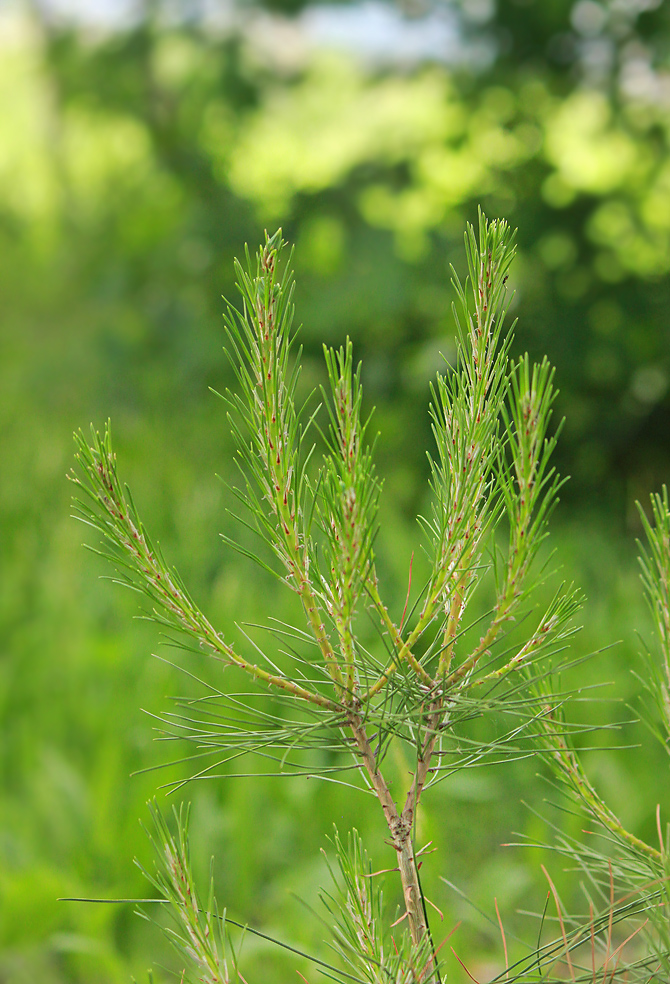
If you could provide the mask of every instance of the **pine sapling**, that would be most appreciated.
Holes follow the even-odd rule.
[[[561,483],[550,461],[557,436],[549,431],[555,392],[550,364],[510,358],[511,333],[505,327],[508,275],[515,251],[514,237],[505,221],[488,221],[480,215],[478,230],[468,227],[465,240],[469,274],[463,284],[455,274],[457,365],[436,377],[430,410],[436,450],[430,461],[431,508],[420,521],[430,562],[426,584],[399,621],[391,615],[375,555],[381,485],[374,468],[369,421],[364,418],[361,376],[349,339],[340,349],[324,349],[328,384],[324,408],[298,404],[299,356],[293,326],[293,279],[280,231],[267,237],[256,256],[236,265],[239,301],[226,310],[227,352],[236,376],[236,387],[223,395],[235,441],[241,483],[234,489],[261,544],[258,553],[226,540],[272,573],[300,602],[303,625],[268,624],[273,638],[292,641],[290,670],[281,669],[272,646],[260,646],[242,631],[231,641],[205,615],[149,536],[127,488],[119,481],[109,425],[102,434],[77,435],[77,514],[99,532],[121,580],[145,594],[152,619],[190,646],[195,645],[253,684],[245,701],[212,687],[205,706],[191,703],[188,719],[172,718],[172,731],[214,755],[218,766],[241,752],[276,757],[279,769],[295,775],[305,768],[299,754],[323,747],[339,753],[321,775],[338,771],[375,794],[402,888],[401,924],[392,930],[358,835],[336,840],[340,889],[323,899],[337,915],[334,941],[343,965],[328,971],[338,979],[382,982],[439,982],[440,964],[417,869],[416,814],[423,794],[455,769],[519,755],[521,738],[546,717],[543,733],[554,728],[543,684],[566,644],[580,600],[575,589],[561,585],[546,607],[534,610],[538,554]],[[187,853],[182,824],[176,842],[158,819],[164,858],[180,870],[155,877],[181,920],[176,939],[198,980],[228,981],[223,942],[212,944],[211,905],[202,916],[182,860]],[[413,760],[411,784],[402,802],[390,791],[388,751],[394,741],[405,743]],[[456,742],[466,720],[501,712],[513,723],[495,740]],[[473,629],[474,596],[494,579],[494,603],[479,632]],[[236,708],[234,726],[208,713],[214,702]],[[361,618],[366,613],[379,628],[379,646],[370,645]],[[269,688],[276,711],[259,710],[258,687]]]

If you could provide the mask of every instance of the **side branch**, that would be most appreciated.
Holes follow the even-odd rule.
[[[630,847],[658,863],[664,860],[663,854],[624,828],[620,820],[602,800],[586,776],[577,757],[560,731],[551,707],[548,705],[542,720],[548,758],[589,811],[595,820]]]
[[[279,229],[257,253],[255,269],[248,256],[248,270],[236,262],[238,287],[244,303],[241,312],[230,307],[225,319],[232,350],[229,354],[240,385],[240,394],[229,394],[228,402],[232,409],[231,422],[247,483],[247,503],[262,533],[286,569],[289,583],[300,597],[309,628],[317,643],[338,697],[345,697],[346,690],[341,668],[324,625],[315,589],[310,576],[310,551],[303,510],[304,473],[301,452],[306,429],[302,429],[295,397],[299,369],[290,369],[290,355],[293,344],[292,274],[288,264],[280,275],[279,262],[284,245]]]
[[[78,448],[76,457],[82,471],[82,477],[73,472],[68,476],[85,495],[88,501],[76,500],[77,517],[101,533],[106,541],[110,558],[125,571],[123,581],[146,595],[154,604],[154,618],[168,627],[188,634],[205,650],[240,668],[255,679],[337,714],[342,710],[341,705],[280,675],[270,673],[238,655],[192,600],[175,570],[167,566],[158,549],[154,547],[140,520],[129,493],[122,488],[117,476],[115,455],[112,450],[110,429],[108,424],[103,437],[93,431],[93,444],[90,448],[81,433],[74,435]]]

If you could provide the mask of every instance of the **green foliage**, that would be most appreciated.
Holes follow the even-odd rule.
[[[358,979],[374,984],[411,984],[430,975],[433,956],[429,936],[425,937],[417,948],[407,933],[402,932],[393,934],[390,930],[403,915],[395,912],[396,920],[391,923],[384,906],[383,891],[379,883],[379,873],[375,873],[357,831],[351,831],[344,846],[336,829],[334,837],[334,845],[340,876],[329,870],[337,889],[337,897],[325,891],[321,893],[322,901],[332,921],[333,946],[342,958],[344,964],[357,972]]]
[[[206,984],[228,984],[232,979],[239,980],[239,975],[230,978],[226,954],[231,953],[233,966],[236,960],[225,931],[225,913],[219,914],[214,895],[213,877],[210,877],[210,891],[205,906],[201,907],[193,878],[189,854],[188,833],[188,814],[174,812],[178,831],[174,836],[158,809],[154,804],[151,810],[155,833],[152,840],[158,860],[154,873],[142,869],[145,876],[158,892],[159,897],[169,903],[170,912],[177,924],[166,931],[167,936],[194,975],[191,979]]]
[[[434,520],[423,524],[430,537],[430,574],[407,619],[395,626],[382,599],[374,554],[378,489],[369,450],[362,443],[360,379],[353,374],[352,349],[325,352],[331,388],[330,435],[323,464],[311,482],[307,470],[315,449],[303,443],[319,407],[307,418],[294,402],[300,366],[292,357],[292,274],[282,262],[282,233],[267,237],[253,262],[237,269],[242,309],[229,309],[228,332],[240,392],[227,396],[244,484],[240,496],[261,538],[283,568],[282,582],[300,599],[307,631],[286,623],[280,633],[315,646],[308,661],[293,653],[294,677],[282,671],[267,652],[253,645],[273,673],[252,664],[211,625],[148,538],[129,493],[119,483],[109,429],[90,446],[77,434],[79,472],[71,477],[88,498],[76,500],[80,517],[104,536],[112,562],[129,571],[124,582],[148,594],[156,621],[193,639],[207,652],[277,693],[275,715],[256,712],[254,693],[232,696],[209,686],[205,711],[177,719],[178,733],[189,733],[200,754],[212,749],[268,756],[296,775],[288,755],[323,749],[354,755],[354,769],[378,802],[396,855],[404,907],[391,927],[407,920],[397,944],[384,924],[382,898],[356,831],[345,849],[336,833],[335,844],[343,885],[337,894],[322,897],[335,922],[334,945],[343,961],[342,980],[356,967],[364,980],[415,984],[442,980],[417,865],[416,823],[420,797],[445,773],[481,764],[486,757],[514,757],[524,731],[534,735],[563,793],[587,810],[605,840],[587,848],[574,836],[560,832],[555,847],[583,869],[595,894],[587,921],[566,914],[550,878],[562,936],[543,944],[543,916],[536,950],[510,968],[501,921],[507,981],[549,980],[562,958],[575,981],[573,954],[590,934],[594,982],[596,937],[608,963],[632,980],[648,981],[670,972],[670,944],[666,912],[666,850],[658,819],[660,851],[628,831],[588,779],[563,715],[566,693],[555,690],[561,652],[581,600],[573,589],[559,588],[536,627],[492,659],[491,649],[531,597],[534,585],[528,580],[560,483],[549,460],[557,439],[547,437],[553,399],[552,371],[546,359],[531,369],[528,357],[511,362],[504,334],[505,288],[514,247],[506,222],[488,222],[480,213],[478,236],[469,227],[465,238],[470,275],[464,285],[454,280],[461,305],[456,367],[447,379],[438,375],[433,425],[439,456],[433,468]],[[204,980],[228,982],[224,929],[211,890],[208,907],[201,911],[190,871],[187,824],[180,816],[176,841],[155,809],[164,872],[150,878],[183,930],[170,936]],[[643,517],[651,554],[643,557],[644,578],[667,669],[669,508],[666,493],[652,498],[654,526]],[[478,642],[469,641],[466,614],[484,571],[484,548],[504,516],[510,529],[507,556],[492,542],[496,600]],[[460,748],[462,723],[498,710],[522,719],[505,734]],[[389,786],[387,758],[393,736],[409,744],[415,758],[404,806]],[[391,651],[387,666],[366,647],[355,622],[359,603],[381,622]],[[647,916],[612,953],[612,926]],[[639,934],[647,941],[644,954],[624,961],[624,946]],[[319,540],[311,522],[318,511],[329,571],[318,568]],[[323,778],[343,767],[336,759],[335,768],[313,765],[309,773]],[[231,726],[220,726],[240,706],[245,717]],[[660,684],[661,707],[667,708],[666,682]],[[627,891],[622,903],[615,899],[615,885]],[[308,720],[296,708],[309,707]],[[225,713],[211,712],[216,701]]]
[[[563,938],[541,946],[512,979],[517,980],[543,980],[542,959],[553,965],[564,960],[573,980],[596,981],[596,946],[606,975],[626,981],[665,981],[670,973],[670,927],[668,919],[668,832],[663,833],[660,802],[656,808],[657,847],[629,832],[611,808],[603,800],[588,777],[580,757],[564,728],[563,699],[552,691],[550,676],[539,682],[538,694],[545,703],[545,712],[538,721],[543,754],[555,777],[556,788],[589,816],[596,829],[589,831],[589,842],[556,829],[555,850],[571,861],[586,881],[583,887],[589,910],[588,917],[578,914],[566,915],[550,880]],[[641,564],[648,603],[654,618],[662,670],[658,670],[658,660],[647,653],[649,677],[645,685],[655,698],[657,714],[651,722],[667,751],[670,734],[667,692],[669,603],[667,587],[670,558],[670,509],[666,487],[651,497],[652,517],[651,523],[640,507],[647,543],[642,549]],[[575,978],[576,956],[581,957],[586,941],[590,941],[592,969],[584,968],[581,978]],[[629,935],[613,949],[613,926],[622,922]],[[625,946],[639,936],[629,954]],[[533,976],[532,964],[537,962],[537,977]]]
[[[667,125],[662,68],[668,42],[668,7],[613,4],[590,35],[568,2],[500,0],[488,21],[474,18],[486,6],[463,4],[464,52],[490,50],[493,61],[452,66],[363,68],[347,58],[288,64],[257,48],[264,31],[223,35],[199,23],[148,17],[119,32],[80,31],[37,14],[0,24],[0,255],[3,301],[0,424],[7,466],[0,477],[0,703],[3,719],[0,873],[1,974],[11,981],[143,980],[157,944],[126,906],[82,907],[55,902],[57,894],[131,897],[144,892],[128,861],[145,850],[135,819],[156,786],[152,774],[126,780],[129,773],[190,754],[188,745],[151,745],[136,708],[166,718],[164,694],[192,692],[166,661],[147,661],[152,627],[129,621],[136,605],[96,583],[97,561],[82,567],[76,530],[67,523],[69,438],[81,422],[113,416],[120,455],[144,515],[150,501],[152,531],[227,640],[238,635],[234,616],[263,621],[269,604],[285,623],[296,619],[295,596],[279,600],[262,574],[227,558],[212,532],[235,536],[225,513],[231,499],[212,477],[230,453],[226,429],[206,393],[232,384],[220,352],[218,295],[232,296],[232,254],[260,237],[262,202],[290,194],[277,218],[297,245],[304,370],[297,397],[329,382],[320,354],[324,338],[337,349],[350,334],[380,434],[375,457],[387,491],[381,506],[385,536],[375,539],[376,561],[389,609],[400,623],[414,534],[406,517],[429,513],[425,395],[442,351],[454,362],[443,270],[445,253],[462,272],[461,228],[477,202],[520,226],[519,257],[510,279],[523,313],[512,352],[549,353],[562,378],[555,413],[568,419],[555,459],[573,478],[560,495],[587,508],[568,526],[562,509],[552,536],[567,580],[583,585],[589,597],[583,651],[621,637],[625,643],[563,678],[588,687],[612,679],[624,700],[634,703],[651,670],[637,678],[632,626],[646,628],[627,539],[638,522],[632,503],[667,481],[667,287],[664,194]],[[236,783],[193,787],[196,871],[204,870],[211,843],[225,873],[225,893],[241,919],[279,925],[311,951],[321,942],[284,901],[284,888],[314,896],[314,869],[293,859],[315,856],[334,815],[371,837],[370,798],[351,800],[349,787],[312,781],[303,773],[285,794],[282,783],[258,777],[253,797]],[[439,868],[487,911],[494,892],[518,933],[516,908],[527,908],[539,859],[535,851],[500,852],[511,828],[541,839],[538,820],[517,805],[520,798],[535,803],[534,766],[506,755],[505,783],[488,771],[462,773],[435,787],[418,820],[422,836],[439,847]],[[628,725],[621,740],[644,751],[585,751],[589,775],[629,830],[655,845],[655,808],[643,791],[655,788],[665,817],[664,752]],[[451,926],[463,919],[455,947],[480,980],[500,954],[499,929],[461,905],[425,864],[423,883]],[[288,142],[270,185],[243,199],[230,177],[269,154],[250,158],[253,137],[274,118]],[[247,966],[294,980],[293,966],[252,947]],[[407,768],[392,742],[386,762],[401,789]],[[196,671],[209,682],[235,691],[233,669],[222,683],[204,658]],[[494,604],[485,584],[471,603],[473,620]],[[610,724],[620,713],[589,704],[588,719]],[[482,720],[462,723],[469,737],[496,736]],[[429,579],[429,562],[414,555],[413,584]],[[551,813],[556,823],[578,836],[584,821]],[[270,815],[274,820],[261,846],[250,831]],[[173,766],[168,777],[178,783],[192,772],[191,762]],[[276,714],[264,692],[257,697],[258,713]],[[306,660],[314,647],[283,637]],[[611,745],[610,730],[590,737],[593,746]],[[331,765],[328,744],[308,753]],[[585,725],[585,704],[566,712]],[[326,146],[325,179],[315,152]],[[552,596],[540,585],[537,595],[547,608]],[[243,531],[240,546],[259,552]]]
[[[477,19],[466,2],[459,19],[465,40],[491,57],[468,65],[433,64],[400,74],[387,65],[373,72],[347,58],[319,53],[288,66],[273,52],[259,51],[255,29],[218,33],[196,19],[166,27],[155,4],[138,26],[87,42],[57,21],[31,21],[8,49],[0,79],[7,152],[1,171],[2,255],[18,316],[32,323],[45,349],[57,337],[40,330],[40,312],[48,309],[59,324],[57,354],[69,382],[78,376],[63,348],[84,346],[84,361],[96,363],[101,383],[91,388],[90,409],[169,399],[176,389],[187,403],[204,383],[226,388],[214,369],[218,294],[229,286],[232,255],[240,242],[256,240],[270,208],[301,249],[300,319],[311,327],[302,338],[309,358],[318,359],[323,338],[339,345],[349,333],[371,377],[367,391],[381,410],[380,425],[402,442],[404,509],[420,507],[427,477],[423,453],[422,394],[436,367],[437,337],[445,332],[442,256],[458,261],[461,224],[479,202],[523,229],[515,282],[526,313],[518,343],[535,357],[572,367],[559,396],[559,413],[569,420],[559,452],[562,470],[576,478],[565,494],[586,501],[594,489],[606,489],[619,509],[632,508],[638,482],[648,491],[660,483],[668,452],[664,441],[667,394],[667,336],[662,317],[668,261],[666,191],[667,124],[661,67],[669,31],[665,5],[643,11],[631,4],[583,9],[579,3],[506,0]],[[159,366],[150,386],[143,371],[148,356]]]
[[[381,936],[360,885],[360,848],[341,864],[347,887],[339,938],[358,948],[358,960],[389,981],[440,980],[416,859],[415,828],[420,796],[445,773],[481,763],[488,756],[518,755],[518,740],[526,725],[548,717],[541,702],[553,668],[546,660],[573,631],[572,618],[580,603],[575,591],[559,589],[536,628],[493,658],[491,651],[504,629],[529,602],[533,586],[527,581],[559,484],[548,462],[555,440],[547,437],[552,399],[551,371],[546,361],[530,370],[528,358],[512,364],[504,337],[505,287],[515,246],[507,224],[480,216],[478,235],[470,227],[465,237],[470,274],[464,285],[454,281],[461,304],[457,366],[447,379],[438,376],[433,422],[439,457],[433,466],[434,520],[424,525],[430,537],[431,572],[408,617],[395,625],[382,598],[373,548],[378,490],[370,453],[362,442],[360,381],[353,374],[352,350],[325,351],[331,386],[331,434],[323,463],[312,482],[306,470],[315,450],[304,445],[315,410],[305,426],[295,400],[300,361],[292,362],[292,275],[283,262],[281,232],[267,238],[253,262],[236,267],[243,308],[228,310],[227,327],[240,391],[227,397],[244,485],[240,496],[260,537],[283,568],[282,580],[300,599],[307,631],[289,623],[281,631],[297,641],[310,640],[316,646],[309,661],[293,654],[294,674],[283,673],[267,650],[253,646],[272,672],[251,663],[212,626],[149,539],[129,494],[119,483],[109,429],[89,447],[79,433],[75,483],[88,497],[76,499],[78,515],[104,536],[111,560],[127,572],[125,582],[149,595],[154,620],[185,635],[219,660],[268,685],[279,697],[274,716],[255,712],[255,694],[231,696],[209,686],[204,701],[207,709],[177,719],[178,733],[188,733],[199,751],[255,752],[296,770],[288,755],[326,747],[355,756],[355,770],[378,800],[398,861],[407,926],[392,966],[383,959]],[[505,513],[511,530],[506,558],[493,546],[497,572],[495,602],[478,642],[463,643],[472,597],[485,569],[484,550]],[[503,735],[459,749],[460,723],[498,709],[522,719]],[[393,736],[406,742],[416,760],[404,806],[388,787],[386,760]],[[389,663],[369,649],[355,625],[358,606],[382,623]],[[311,521],[317,511],[329,569],[319,568],[320,543]],[[312,766],[311,773],[324,777],[347,764],[336,760],[334,767]],[[220,725],[240,705],[245,718],[232,727]],[[504,690],[500,682],[522,673],[522,682]],[[187,903],[160,885],[177,910]],[[204,952],[197,960],[214,967],[214,957]],[[306,722],[299,708],[303,703],[311,710]],[[211,709],[219,702],[224,717]]]
[[[648,518],[640,506],[640,513],[647,541],[647,550],[642,546],[640,561],[642,569],[642,577],[647,599],[655,625],[657,639],[662,655],[662,674],[651,666],[649,686],[656,698],[656,703],[666,734],[661,735],[662,744],[668,751],[668,739],[670,735],[670,697],[668,690],[670,682],[670,511],[667,489],[664,485],[662,495],[656,494],[651,495],[652,522]]]
[[[352,623],[361,596],[369,579],[373,562],[373,544],[377,531],[377,516],[380,487],[375,474],[371,449],[365,446],[366,425],[361,422],[362,390],[360,379],[361,365],[354,371],[352,342],[347,338],[346,345],[337,352],[324,348],[333,405],[326,401],[330,417],[330,438],[323,476],[324,490],[322,500],[317,500],[322,530],[325,535],[327,575],[320,578],[326,593],[329,615],[335,620],[347,659],[347,690],[354,688]]]

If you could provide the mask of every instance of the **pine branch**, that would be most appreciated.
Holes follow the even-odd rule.
[[[408,931],[401,931],[390,937],[389,928],[391,921],[385,909],[379,875],[373,872],[371,863],[356,829],[350,833],[345,846],[336,828],[333,840],[339,874],[339,878],[326,858],[335,887],[335,892],[321,892],[321,899],[329,914],[335,947],[347,965],[354,967],[369,984],[415,984],[428,979],[434,971],[434,959],[428,939],[415,947]]]
[[[662,662],[662,675],[654,672],[649,682],[660,710],[665,732],[665,747],[670,737],[670,505],[667,487],[663,486],[661,494],[654,494],[650,497],[653,522],[650,522],[640,504],[638,508],[647,540],[646,548],[638,541],[640,552],[639,558],[645,595],[654,621]]]
[[[371,450],[365,444],[366,424],[361,423],[362,390],[360,380],[360,364],[354,372],[352,342],[347,338],[346,345],[337,352],[323,347],[331,390],[332,405],[326,399],[330,420],[330,433],[322,478],[319,484],[321,500],[317,505],[326,539],[327,572],[321,575],[328,612],[336,627],[346,671],[346,699],[350,704],[358,689],[353,621],[361,594],[374,568],[373,542],[375,537],[380,487],[375,475]]]
[[[140,518],[128,489],[120,484],[111,438],[111,429],[108,422],[102,436],[92,428],[90,447],[81,431],[76,434],[78,472],[73,470],[69,475],[82,497],[74,499],[75,515],[103,536],[103,553],[116,565],[120,583],[136,589],[151,601],[153,619],[165,627],[185,634],[194,640],[202,650],[223,660],[225,664],[239,667],[255,679],[331,712],[340,712],[340,706],[316,690],[307,688],[285,677],[270,673],[240,656],[213,626],[192,599],[175,569],[168,567],[157,545],[153,544]]]
[[[285,246],[279,229],[258,252],[254,266],[247,253],[247,269],[236,261],[237,284],[243,303],[241,312],[229,305],[225,319],[231,350],[229,357],[237,376],[240,392],[228,394],[226,399],[232,411],[229,415],[238,450],[239,462],[246,482],[245,494],[247,505],[261,535],[267,542],[286,570],[286,581],[300,597],[307,620],[335,686],[338,699],[345,697],[347,689],[340,664],[334,652],[323,621],[319,599],[309,570],[313,559],[308,528],[306,502],[308,487],[306,479],[304,442],[308,426],[303,427],[301,413],[296,409],[295,394],[300,365],[291,366],[293,343],[293,277],[288,263],[280,275],[281,255]]]
[[[155,871],[149,872],[137,863],[145,876],[169,906],[174,926],[164,930],[165,934],[175,948],[187,962],[185,972],[189,970],[189,980],[203,984],[231,984],[232,980],[228,968],[227,953],[231,954],[235,980],[240,980],[236,970],[236,957],[225,928],[225,910],[220,916],[214,893],[213,880],[210,876],[210,889],[206,908],[200,905],[191,869],[188,838],[188,809],[173,810],[177,829],[176,836],[171,833],[165,820],[155,803],[149,803],[155,832],[149,835],[156,853]]]

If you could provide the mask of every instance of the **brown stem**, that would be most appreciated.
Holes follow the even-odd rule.
[[[402,815],[412,825],[421,794],[429,774],[433,753],[442,724],[443,710],[443,703],[441,699],[434,702],[430,710],[427,721],[427,737],[418,757],[417,766],[410,789],[408,793]]]
[[[394,846],[397,853],[404,898],[410,933],[413,942],[416,946],[422,941],[428,930],[424,909],[423,899],[418,876],[418,869],[414,852],[412,837],[412,828],[403,823],[401,819],[397,834],[394,838]],[[431,959],[430,965],[434,964]]]
[[[430,760],[437,736],[432,728],[424,753],[419,761],[412,786],[403,813],[399,813],[384,777],[380,771],[362,720],[356,715],[352,715],[348,722],[353,734],[357,748],[383,811],[391,837],[391,842],[397,854],[405,907],[411,939],[415,946],[420,946],[428,931],[412,836],[415,808],[427,776]],[[430,958],[425,969],[427,976],[422,978],[428,984],[433,984],[437,979],[433,972],[435,958]]]
[[[382,808],[389,830],[393,837],[393,832],[400,819],[397,808],[384,777],[377,767],[376,759],[374,754],[362,720],[358,715],[352,714],[348,720],[358,751],[375,792]]]

